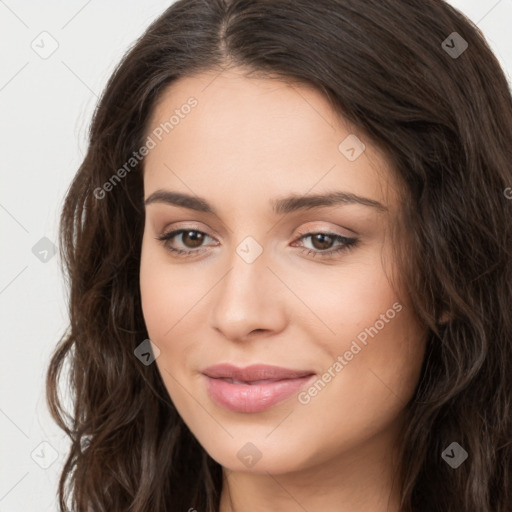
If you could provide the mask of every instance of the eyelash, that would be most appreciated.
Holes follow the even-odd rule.
[[[360,239],[347,237],[334,233],[320,231],[318,232],[313,232],[299,233],[299,238],[295,241],[299,240],[320,234],[329,236],[333,238],[333,242],[341,242],[341,245],[337,248],[324,251],[305,248],[302,249],[309,255],[313,255],[315,258],[318,254],[322,258],[331,258],[345,251],[348,251],[354,248],[358,243]],[[167,242],[178,235],[189,232],[200,233],[209,236],[208,234],[196,229],[191,229],[184,228],[172,231],[155,238],[162,243],[167,250],[181,257],[188,257],[203,252],[203,248],[187,250],[177,249],[169,246]]]

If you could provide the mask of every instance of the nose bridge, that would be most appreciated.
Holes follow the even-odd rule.
[[[217,287],[216,298],[214,303],[212,324],[229,338],[241,338],[256,329],[271,330],[278,328],[279,324],[283,319],[276,287],[280,285],[278,281],[266,265],[271,266],[267,252],[262,245],[252,236],[246,236],[234,249],[230,255],[228,263],[229,270]]]
[[[229,259],[229,265],[230,271],[226,277],[222,287],[222,295],[229,301],[233,300],[236,303],[230,305],[231,308],[237,303],[241,305],[245,303],[254,307],[259,302],[258,295],[265,292],[268,282],[268,258],[266,252],[261,244],[253,236],[246,236],[235,248]]]

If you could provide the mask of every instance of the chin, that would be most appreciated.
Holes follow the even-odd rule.
[[[245,441],[235,438],[223,443],[216,442],[210,437],[208,443],[202,445],[210,456],[223,467],[231,471],[258,474],[279,474],[288,473],[304,469],[309,458],[305,454],[303,448],[304,444],[298,440],[285,445],[281,442],[277,444],[264,437],[250,436]]]

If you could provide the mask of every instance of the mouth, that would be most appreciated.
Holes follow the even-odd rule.
[[[205,369],[202,373],[206,380],[206,388],[211,399],[222,407],[235,412],[253,413],[265,410],[287,399],[309,383],[316,374],[309,370],[293,370],[270,365],[253,365],[245,368],[241,368],[228,364],[220,364]]]

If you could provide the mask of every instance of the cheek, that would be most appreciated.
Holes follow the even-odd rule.
[[[160,355],[155,362],[169,395],[177,407],[182,411],[186,411],[189,405],[178,383],[184,380],[182,373],[185,366],[184,362],[191,347],[187,343],[187,337],[180,334],[183,328],[191,329],[190,324],[187,325],[187,313],[190,309],[191,300],[197,300],[199,290],[185,281],[183,274],[169,268],[158,253],[152,250],[146,250],[143,245],[140,270],[140,287],[143,315],[149,338],[156,344],[160,351]]]
[[[316,274],[304,274],[300,280],[295,275],[295,282],[300,283],[296,289],[297,295],[306,299],[310,310],[321,320],[315,339],[319,341],[325,340],[325,347],[330,353],[329,346],[337,351],[360,333],[374,325],[377,320],[379,327],[389,331],[389,325],[401,314],[396,311],[405,305],[395,305],[399,300],[388,279],[389,272],[384,271],[379,252],[361,252],[360,261],[351,265],[325,268]],[[385,315],[385,320],[392,319],[383,325],[380,315]]]
[[[315,332],[311,331],[310,336],[328,357],[324,359],[324,371],[331,369],[331,374],[324,374],[329,391],[324,392],[321,384],[317,386],[322,398],[314,401],[327,407],[330,400],[340,400],[358,410],[358,400],[369,405],[368,412],[385,409],[392,403],[391,410],[401,407],[411,396],[418,380],[425,349],[425,329],[415,318],[405,299],[399,298],[388,278],[391,274],[389,269],[384,270],[380,254],[376,254],[361,264],[341,271],[333,267],[332,275],[323,277],[320,281],[329,285],[314,289],[309,278],[304,285],[310,288],[308,303],[313,311],[317,312],[324,324]],[[326,334],[325,325],[332,331]],[[317,396],[317,391],[312,389],[312,395]]]
[[[181,323],[186,320],[186,315],[204,294],[199,282],[191,281],[191,276],[184,272],[178,267],[169,265],[163,250],[145,247],[143,242],[140,270],[140,287],[143,315],[150,338],[157,342],[168,338],[172,338],[174,333],[181,327]]]
[[[329,359],[320,378],[326,384],[318,383],[317,389],[306,390],[307,395],[303,397],[304,402],[308,401],[321,410],[326,409],[333,403],[342,404],[339,409],[332,409],[333,425],[346,420],[346,411],[352,411],[352,419],[348,422],[359,429],[368,429],[368,434],[376,424],[383,426],[397,416],[414,393],[419,377],[425,349],[426,331],[416,320],[407,305],[400,303],[392,292],[383,290],[378,294],[366,297],[367,301],[347,309],[338,321],[335,341],[324,345],[325,352],[329,352]],[[357,326],[351,320],[350,312],[359,315],[360,321]]]
[[[168,255],[158,248],[145,247],[143,242],[140,270],[140,287],[143,316],[149,338],[156,344],[160,351],[160,355],[155,361],[166,387],[174,402],[183,410],[187,409],[187,394],[183,395],[183,390],[179,384],[190,377],[187,373],[203,348],[200,337],[195,336],[199,323],[203,321],[204,305],[208,291],[212,286],[207,279],[199,280],[189,272],[185,272],[178,264],[170,265]]]

